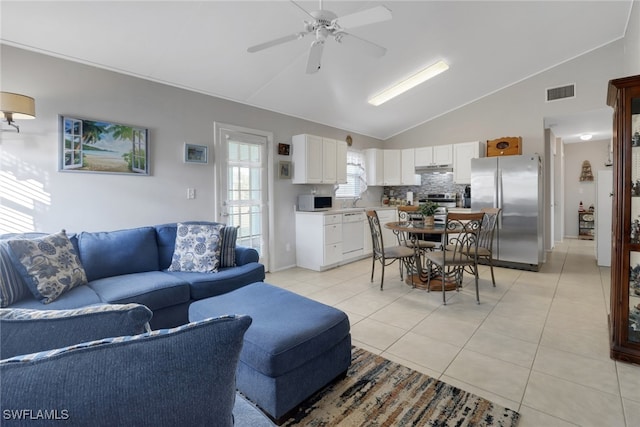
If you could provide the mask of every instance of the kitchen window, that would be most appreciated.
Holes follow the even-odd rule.
[[[364,155],[361,151],[349,150],[347,153],[347,184],[339,184],[336,193],[336,198],[358,198],[365,192],[367,188],[365,176],[365,160]]]

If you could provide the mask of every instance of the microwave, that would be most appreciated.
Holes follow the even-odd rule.
[[[324,196],[309,194],[311,195],[298,195],[298,211],[317,211],[328,210],[332,208],[332,196]]]

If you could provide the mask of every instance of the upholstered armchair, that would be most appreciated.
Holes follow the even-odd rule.
[[[73,310],[48,310],[0,309],[1,348],[0,375],[3,425],[33,425],[34,420],[59,420],[65,425],[84,426],[134,425],[139,426],[212,425],[226,426],[237,425],[272,425],[258,410],[236,393],[235,376],[244,334],[252,322],[250,317],[233,315],[203,320],[175,328],[144,332],[152,314],[146,307],[136,304],[121,305],[102,305]]]

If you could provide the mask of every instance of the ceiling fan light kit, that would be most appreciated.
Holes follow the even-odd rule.
[[[438,61],[438,62],[422,70],[402,81],[386,89],[369,99],[368,103],[374,106],[378,106],[409,90],[449,69],[448,64],[443,61]]]
[[[306,68],[306,73],[311,74],[317,72],[321,67],[321,59],[325,41],[330,35],[340,44],[356,46],[365,52],[376,57],[385,56],[386,48],[346,32],[344,30],[392,19],[391,11],[383,5],[339,17],[335,13],[322,8],[322,0],[320,0],[320,10],[309,12],[293,1],[292,3],[311,17],[314,21],[304,21],[304,31],[285,36],[250,47],[246,51],[253,53],[281,44],[300,39],[309,34],[314,34],[315,38],[310,47]]]

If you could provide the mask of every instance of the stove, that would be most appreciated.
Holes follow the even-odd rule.
[[[434,193],[432,194],[427,194],[425,198],[419,199],[419,203],[423,203],[427,201],[431,201],[437,203],[440,207],[444,207],[448,208],[452,207],[456,207],[457,201],[457,193]]]

